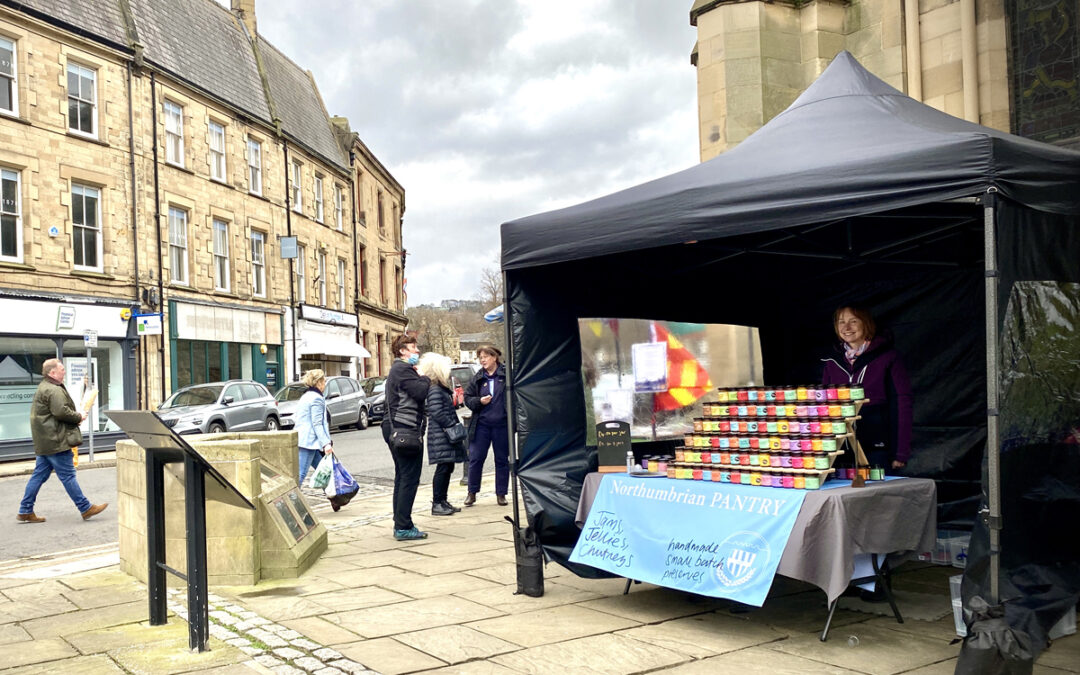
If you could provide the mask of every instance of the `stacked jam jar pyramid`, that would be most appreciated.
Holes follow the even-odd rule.
[[[854,425],[865,399],[862,385],[800,385],[780,387],[723,388],[718,391],[718,400],[703,404],[704,417],[694,419],[694,432],[686,435],[683,447],[676,450],[675,460],[667,466],[667,477],[799,489],[818,489],[834,470],[833,465],[849,442],[854,447]]]

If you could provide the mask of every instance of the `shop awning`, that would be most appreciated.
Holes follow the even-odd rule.
[[[321,354],[352,357],[363,359],[372,357],[370,352],[353,340],[351,340],[316,334],[307,336],[301,341],[298,351],[301,355],[314,354]]]

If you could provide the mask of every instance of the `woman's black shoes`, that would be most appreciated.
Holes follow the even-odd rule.
[[[469,492],[466,498],[463,503],[466,507],[472,506],[476,501],[476,493]]]
[[[501,506],[507,506],[508,502],[505,495],[498,495],[497,498],[497,504]]]
[[[455,514],[455,509],[448,502],[442,501],[444,502],[432,502],[431,515],[436,516],[449,516]]]

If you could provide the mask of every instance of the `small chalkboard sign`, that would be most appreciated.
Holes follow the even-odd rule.
[[[627,452],[632,451],[630,429],[630,425],[623,421],[609,421],[596,424],[597,435],[599,472],[604,473],[626,472],[626,458]]]

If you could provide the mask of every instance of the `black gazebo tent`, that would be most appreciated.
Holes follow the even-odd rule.
[[[912,375],[916,396],[912,459],[907,471],[939,480],[939,523],[972,523],[980,497],[989,511],[976,521],[964,593],[1005,601],[1010,624],[1032,634],[1040,650],[1047,630],[1080,592],[1080,543],[1065,530],[1080,520],[1080,279],[1080,154],[962,121],[915,101],[868,73],[845,51],[791,106],[739,145],[707,163],[583,204],[502,224],[502,250],[512,391],[510,423],[527,513],[548,557],[586,576],[597,572],[567,562],[578,533],[573,520],[584,474],[596,466],[595,450],[586,446],[578,317],[646,318],[759,326],[766,383],[813,382],[831,334],[830,313],[840,303],[859,302],[892,329]],[[989,563],[1001,560],[1000,590]]]

